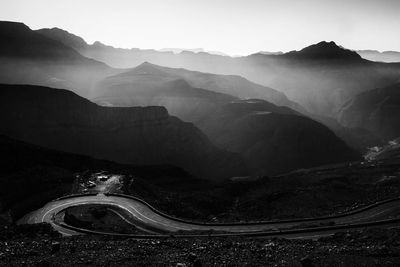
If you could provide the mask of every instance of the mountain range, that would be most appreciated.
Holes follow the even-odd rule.
[[[87,96],[90,91],[99,78],[115,73],[116,71],[103,63],[83,56],[74,49],[60,42],[47,38],[42,35],[35,32],[25,25],[21,23],[9,22],[0,22],[0,83],[19,83],[49,86],[69,89],[83,96]]]
[[[6,122],[2,133],[22,140],[47,147],[126,163],[143,164],[173,164],[187,170],[193,175],[214,179],[220,179],[244,175],[272,175],[300,168],[357,159],[359,154],[348,146],[358,149],[390,137],[362,124],[350,123],[352,112],[345,112],[356,96],[374,88],[387,86],[399,80],[400,64],[375,63],[364,59],[355,52],[339,46],[333,42],[322,42],[297,51],[285,53],[256,54],[237,58],[184,51],[177,54],[152,50],[128,49],[117,49],[97,42],[90,46],[80,37],[56,28],[33,31],[21,23],[3,22],[1,28],[1,35],[12,41],[2,42],[1,61],[8,63],[1,66],[5,70],[0,77],[0,83],[33,84],[68,89],[83,97],[64,108],[76,110],[76,114],[53,112],[60,117],[48,119],[46,114],[36,116],[37,133],[31,136],[26,133],[32,125],[8,114],[13,108],[7,104],[3,109]],[[44,87],[24,88],[23,93],[12,95],[9,89],[4,97],[13,99],[14,108],[25,110],[23,116],[34,114],[43,109],[50,113],[57,107],[43,100],[38,102],[33,93],[25,92],[42,91]],[[48,131],[49,120],[56,130],[75,135],[70,141],[62,133],[53,140],[49,132],[49,139],[40,141],[41,131]],[[102,127],[116,129],[130,128],[130,117],[137,117],[141,124],[135,121],[131,132],[118,132],[118,137],[111,138],[112,134],[100,132]],[[24,94],[35,99],[38,111],[27,102],[18,103],[17,98],[24,99]],[[91,134],[76,132],[82,124],[84,129],[96,128]],[[26,45],[31,39],[36,41],[32,47]],[[75,125],[74,119],[82,115],[82,119],[76,121],[80,126]],[[153,123],[153,114],[161,124]],[[228,172],[226,166],[238,166]],[[211,164],[209,170],[202,170],[207,164]],[[85,117],[83,110],[91,114]],[[301,105],[291,99],[297,99]],[[253,81],[258,80],[263,86]]]
[[[261,53],[235,58],[204,53],[195,53],[188,51],[184,51],[178,54],[153,50],[129,49],[119,49],[96,42],[92,45],[87,44],[82,38],[78,39],[73,35],[75,49],[83,55],[106,63],[113,67],[128,68],[136,66],[147,61],[161,66],[186,69],[217,74],[234,75],[239,75],[251,81],[285,93],[289,99],[300,104],[310,112],[318,115],[336,118],[341,107],[354,96],[364,91],[393,84],[399,81],[400,63],[389,63],[373,62],[362,58],[357,52],[346,49],[333,42],[321,42],[298,51],[279,54],[270,54]],[[68,38],[69,33],[58,29],[38,30],[48,37],[62,42]]]

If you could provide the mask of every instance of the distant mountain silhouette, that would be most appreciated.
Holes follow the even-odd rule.
[[[240,156],[216,148],[203,133],[191,124],[170,116],[164,107],[147,107],[119,108],[101,107],[66,90],[34,86],[10,85],[0,85],[0,98],[6,100],[0,107],[0,115],[2,123],[0,127],[0,133],[21,140],[34,144],[58,150],[92,156],[101,159],[113,160],[118,162],[142,165],[169,164],[183,168],[195,176],[208,179],[222,179],[246,174],[246,170]]]
[[[163,68],[146,62],[126,72],[108,77],[99,83],[90,98],[96,103],[107,106],[129,107],[134,106],[165,106],[172,115],[177,116],[185,121],[196,122],[217,108],[221,105],[238,99],[232,96],[191,86],[187,81],[180,76],[168,72]]]
[[[302,108],[298,104],[291,101],[282,93],[271,88],[254,83],[240,76],[234,75],[220,75],[195,71],[192,71],[181,68],[170,68],[144,62],[147,64],[164,72],[186,80],[192,86],[201,88],[220,93],[232,95],[232,96],[243,99],[254,98],[259,98],[264,99],[277,105],[293,107],[291,108],[302,110]]]
[[[360,50],[356,51],[360,56],[366,59],[371,61],[382,62],[392,63],[393,62],[400,62],[400,52],[396,51],[387,51],[381,52],[374,50]]]
[[[87,63],[95,63],[95,61],[83,57],[76,51],[61,43],[44,37],[30,30],[25,24],[12,22],[0,22],[0,36],[2,41],[0,43],[0,53],[1,57],[6,57],[44,60],[70,62],[77,62],[81,61]]]
[[[400,137],[400,83],[398,83],[387,87],[376,89],[361,93],[344,105],[340,112],[339,122],[348,127],[357,127],[369,130],[387,141],[393,139]]]
[[[320,42],[320,43],[307,47],[299,51],[295,51],[279,55],[265,55],[257,54],[241,59],[243,68],[238,70],[241,75],[261,84],[267,84],[274,88],[283,91],[288,97],[306,108],[309,112],[328,117],[336,118],[338,111],[343,104],[357,94],[370,89],[391,84],[397,81],[400,74],[400,64],[388,64],[372,62],[361,58],[356,52],[342,48],[333,42]]]
[[[50,28],[52,29],[46,28],[48,29],[44,29],[36,30],[37,33],[39,33],[56,41],[58,41],[69,47],[73,48],[77,51],[82,51],[80,50],[85,49],[88,45],[84,39],[80,37],[70,33],[62,29],[58,28]]]
[[[215,55],[226,56],[230,56],[225,53],[218,51],[209,51],[202,48],[187,49],[183,48],[165,48],[158,50],[161,52],[172,52],[176,54],[183,53],[181,52],[187,51],[195,53],[206,53]]]
[[[333,41],[329,42],[322,41],[320,43],[312,45],[303,49],[299,51],[294,51],[283,54],[278,56],[304,60],[335,60],[356,61],[361,61],[362,59],[360,55],[353,51],[340,47]]]
[[[78,51],[88,57],[96,59],[115,67],[134,67],[146,61],[159,65],[175,68],[180,68],[218,74],[239,75],[253,82],[276,89],[286,94],[288,98],[304,107],[310,112],[320,115],[335,118],[341,106],[358,93],[379,87],[387,86],[396,82],[400,74],[400,64],[387,64],[372,62],[363,59],[355,52],[341,47],[333,42],[327,42],[323,41],[300,50],[278,55],[268,55],[259,53],[244,57],[235,58],[204,53],[183,52],[178,54],[170,52],[161,52],[154,50],[128,49],[118,49],[98,43],[87,47]],[[270,101],[270,99],[258,96],[252,96]],[[199,87],[209,89],[203,86]]]
[[[86,96],[90,91],[94,82],[100,78],[117,72],[105,64],[85,57],[70,47],[60,42],[48,38],[43,35],[31,30],[25,25],[21,23],[9,22],[0,22],[0,82],[5,83],[19,83],[45,85],[55,87],[63,87],[73,90],[81,95]]]
[[[284,53],[280,51],[276,52],[264,51],[260,51],[256,54],[271,55],[281,55]]]
[[[238,98],[262,98],[267,99],[271,102],[280,105],[289,106],[298,110],[303,110],[299,105],[287,99],[285,95],[273,89],[255,84],[239,76],[227,75],[218,75],[164,67],[146,62],[126,72],[109,77],[100,82],[90,97],[96,102],[105,105],[123,106],[144,105],[165,105],[172,113],[184,119],[188,119],[182,112],[178,113],[174,113],[174,109],[184,106],[188,108],[194,107],[199,103],[192,102],[192,106],[187,102],[189,97],[196,101],[207,102],[212,105],[229,102]],[[167,95],[170,100],[166,100]]]

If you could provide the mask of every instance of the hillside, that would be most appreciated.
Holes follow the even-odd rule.
[[[238,155],[226,152],[215,147],[202,132],[190,123],[185,123],[175,117],[170,116],[164,107],[137,107],[127,108],[101,107],[68,91],[35,86],[1,85],[0,90],[1,99],[7,99],[0,107],[0,115],[2,122],[0,129],[0,133],[18,139],[35,144],[63,151],[92,156],[101,159],[106,159],[124,163],[145,165],[164,164],[170,164],[183,168],[195,176],[210,179],[221,179],[246,173],[242,160]]]
[[[372,132],[386,141],[396,138],[400,136],[400,84],[398,83],[393,85],[368,91],[360,94],[356,96],[342,107],[339,118],[340,123],[348,127],[358,127],[366,129]]]
[[[321,124],[286,107],[279,107],[262,100],[244,100],[232,102],[223,106],[206,119],[197,125],[208,135],[213,142],[230,151],[240,153],[245,160],[252,174],[257,175],[270,175],[289,171],[299,168],[305,168],[324,164],[357,159],[357,154],[351,149],[330,130]]]

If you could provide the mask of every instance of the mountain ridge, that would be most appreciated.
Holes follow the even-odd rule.
[[[186,123],[175,117],[169,116],[167,110],[163,107],[139,107],[119,108],[101,107],[67,90],[25,85],[0,85],[0,98],[8,100],[0,108],[0,116],[2,120],[0,127],[0,133],[26,142],[66,152],[75,153],[118,162],[140,165],[151,165],[168,164],[181,167],[198,177],[214,180],[225,179],[246,173],[246,168],[239,155],[222,150],[214,146],[202,132],[191,123]]]

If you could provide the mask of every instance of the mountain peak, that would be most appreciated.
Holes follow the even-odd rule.
[[[138,75],[147,75],[166,76],[173,76],[162,70],[162,67],[145,61],[139,65],[131,69],[130,71],[115,75],[121,77],[123,76]]]
[[[333,41],[327,42],[328,41],[323,41],[316,44],[306,47],[299,51],[292,51],[284,54],[284,56],[293,58],[312,59],[330,59],[351,60],[360,60],[361,58],[357,53],[351,50],[342,47],[338,45]]]

